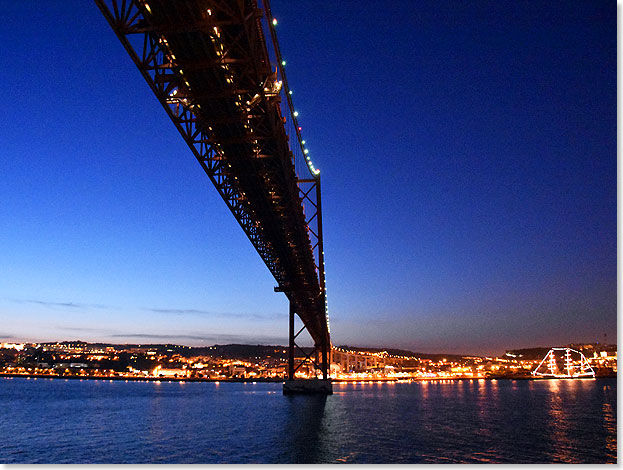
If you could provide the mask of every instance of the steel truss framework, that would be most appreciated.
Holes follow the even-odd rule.
[[[298,177],[292,145],[301,145],[300,127],[295,136],[287,136],[284,124],[287,118],[296,120],[288,92],[285,117],[281,112],[281,87],[287,85],[274,29],[268,24],[272,38],[272,54],[279,65],[274,72],[268,48],[271,43],[265,39],[262,18],[272,18],[267,0],[262,10],[256,0],[94,0],[189,147],[278,283],[274,290],[284,292],[290,301],[290,378],[294,377],[294,313],[300,317],[323,358],[315,360],[327,379],[327,353],[330,343],[326,303],[320,182],[319,174],[310,172],[308,177]]]

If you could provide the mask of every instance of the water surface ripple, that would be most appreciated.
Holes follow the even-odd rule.
[[[334,384],[334,396],[283,396],[279,383],[168,383],[9,378],[0,379],[0,463],[447,463],[616,463],[617,447],[616,379],[517,381],[508,380],[361,384]]]

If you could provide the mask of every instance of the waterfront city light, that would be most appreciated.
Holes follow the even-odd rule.
[[[54,343],[38,344],[24,343],[20,344],[7,344],[0,352],[9,351],[14,360],[0,365],[0,374],[15,376],[59,378],[71,377],[134,380],[217,380],[221,381],[246,379],[283,380],[286,374],[286,361],[287,349],[280,347],[272,347],[270,357],[227,359],[220,358],[216,348],[213,355],[187,356],[179,353],[194,350],[184,346],[131,348],[126,350],[121,346],[96,347],[85,343]],[[542,363],[541,359],[522,359],[510,353],[500,357],[466,356],[454,359],[443,358],[436,360],[398,354],[390,354],[387,350],[373,351],[333,347],[330,378],[337,381],[393,381],[479,379],[502,377],[517,377],[539,379],[531,374]],[[598,350],[599,346],[585,345],[583,358],[596,370],[609,370],[616,374],[617,366],[616,350]],[[115,365],[120,359],[122,354],[126,354],[138,365],[120,369],[117,365],[108,369],[100,369],[92,365],[100,361],[107,361]],[[315,368],[303,364],[296,374],[298,378],[315,378]],[[27,358],[46,352],[52,359],[53,363],[33,362]],[[567,364],[580,367],[582,362],[574,358],[567,358]],[[302,358],[296,357],[296,362],[301,364]]]

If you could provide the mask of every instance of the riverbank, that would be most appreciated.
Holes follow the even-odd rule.
[[[170,382],[212,382],[217,383],[221,382],[244,383],[280,383],[284,382],[284,378],[199,378],[195,377],[191,378],[181,377],[140,377],[118,376],[94,376],[72,375],[38,374],[4,373],[0,373],[0,378],[56,379],[73,380],[94,380],[117,381]],[[406,378],[387,377],[383,378],[341,378],[332,380],[333,384],[364,383],[387,383],[410,382],[433,381],[462,381],[485,380],[543,380],[562,379],[560,378],[524,376],[489,376],[480,378],[468,377],[428,377]],[[616,378],[617,374],[597,376],[596,378]],[[561,378],[567,380],[576,380],[572,378]]]
[[[281,378],[259,378],[247,379],[235,378],[219,379],[205,378],[157,377],[142,377],[120,376],[93,376],[71,375],[39,374],[0,373],[0,378],[18,378],[41,379],[87,380],[122,381],[128,382],[133,381],[160,382],[251,382],[263,382],[272,383],[285,381]]]

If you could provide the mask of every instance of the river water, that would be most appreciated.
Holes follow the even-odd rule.
[[[516,381],[512,380],[489,380],[362,384],[334,384],[333,396],[283,396],[280,383],[224,383],[126,382],[122,381],[4,378],[0,380],[0,463],[385,463],[547,463],[616,463],[617,439],[616,379]]]

